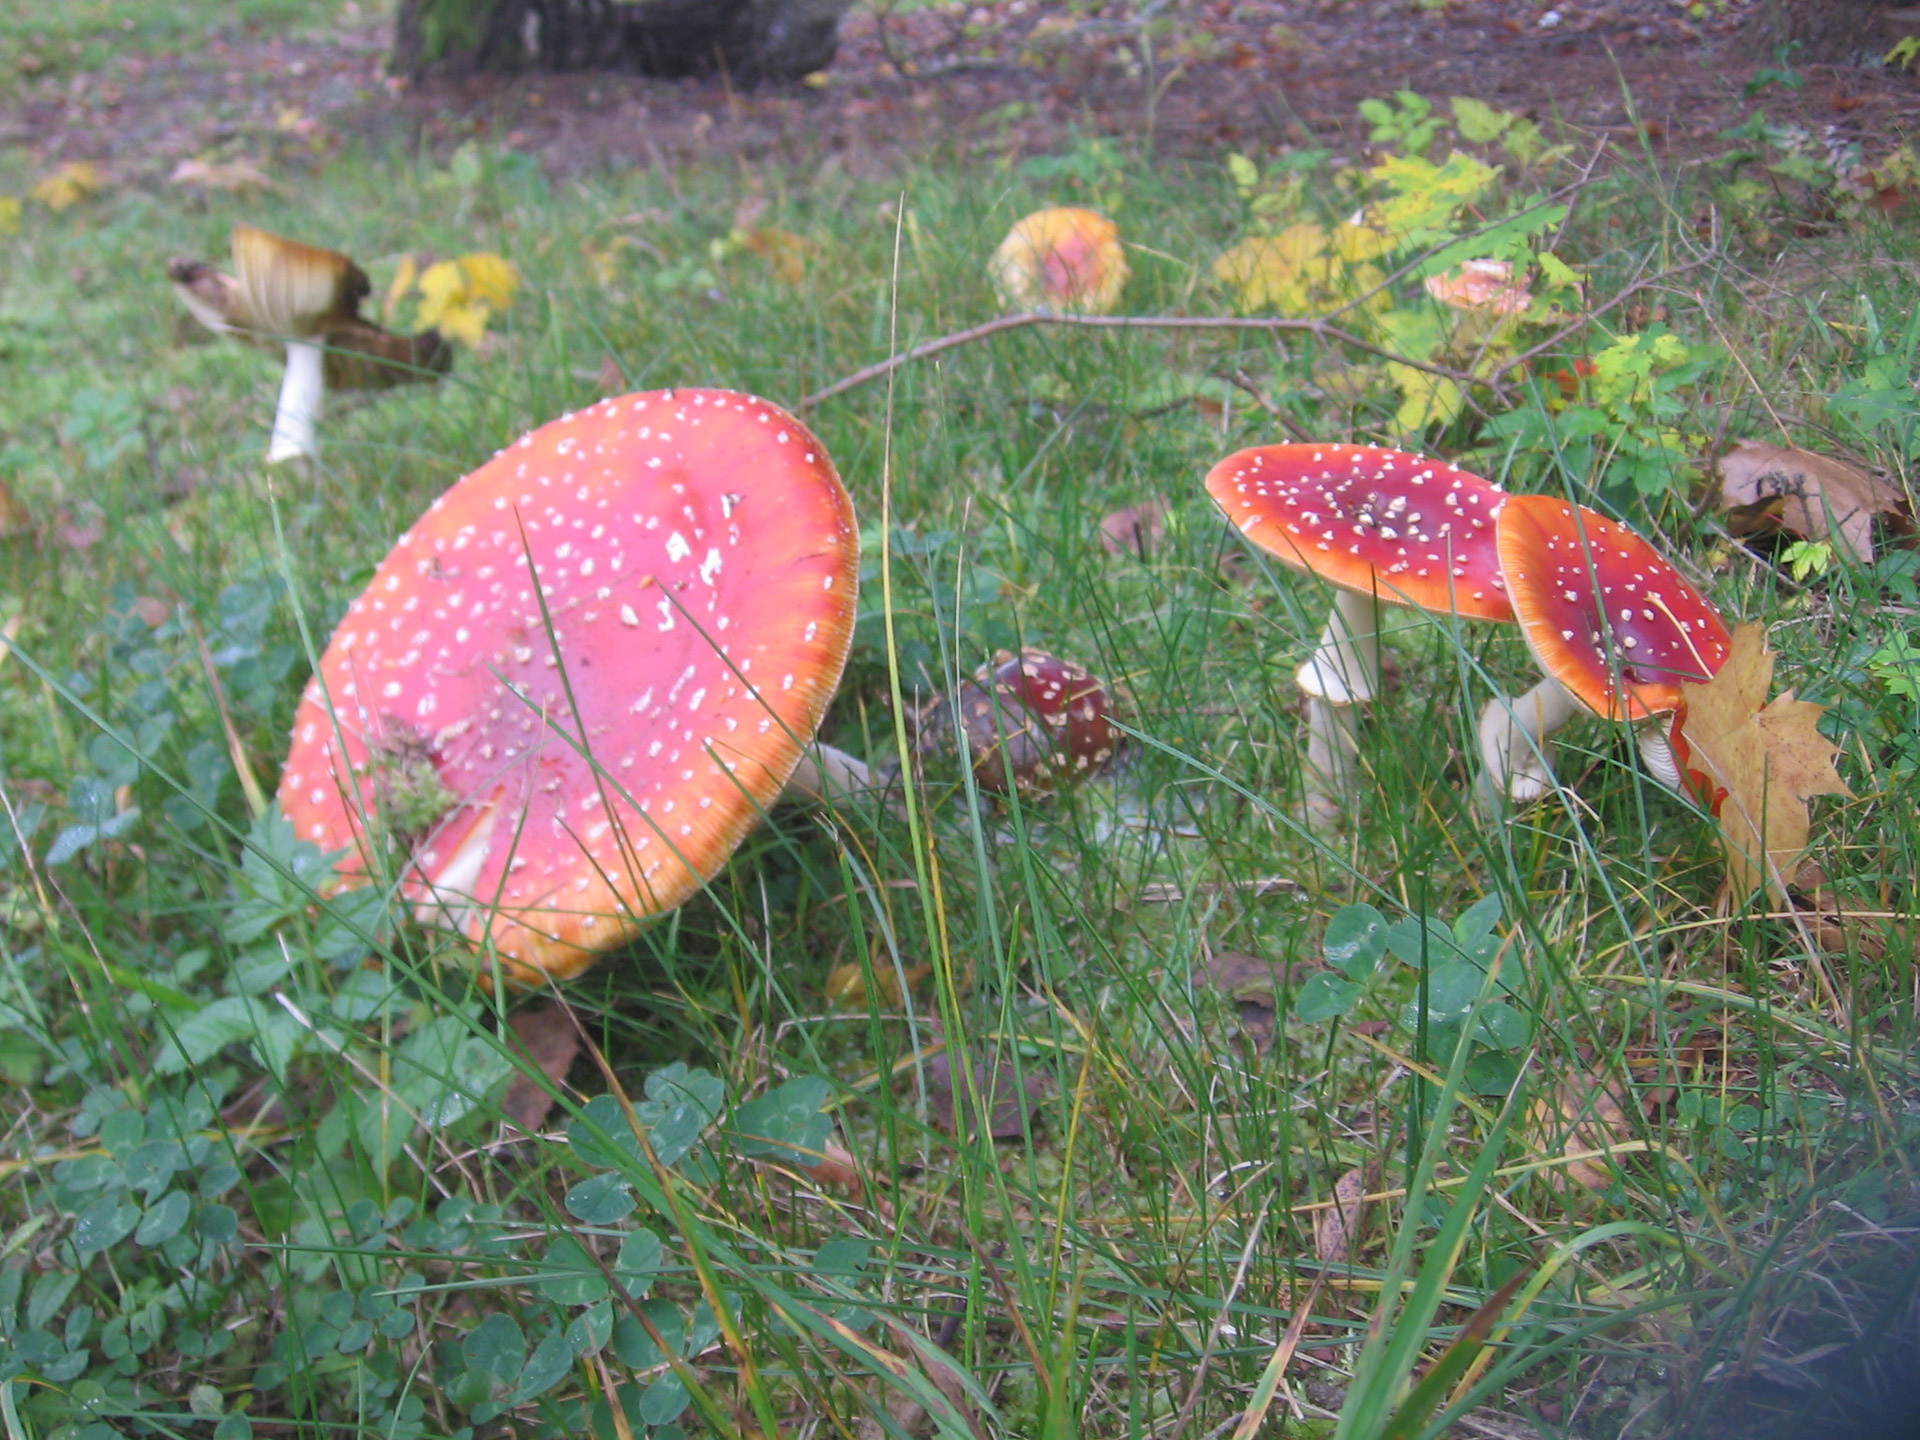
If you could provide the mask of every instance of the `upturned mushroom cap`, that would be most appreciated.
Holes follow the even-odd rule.
[[[297,834],[327,849],[350,848],[353,877],[369,874],[375,845],[405,841],[403,890],[416,909],[494,945],[515,980],[571,976],[649,917],[677,906],[709,878],[777,796],[833,695],[852,637],[858,574],[858,533],[850,500],[821,444],[793,418],[761,399],[724,391],[685,389],[612,398],[536,430],[451,487],[397,543],[338,628],[297,712],[279,799]],[[409,821],[389,815],[396,786],[427,811]]]
[[[1004,305],[1019,309],[1042,308],[1090,314],[1107,314],[1117,305],[1130,273],[1117,226],[1105,215],[1087,208],[1059,207],[1033,212],[1015,223],[989,262],[989,276]]]
[[[330,322],[353,318],[370,289],[367,276],[343,254],[300,243],[253,226],[236,225],[231,234],[240,310],[246,327],[280,338],[302,338],[322,333]]]
[[[1637,533],[1593,511],[1546,496],[1512,496],[1499,513],[1498,548],[1509,595],[1529,645],[1543,671],[1560,681],[1585,707],[1608,719],[1637,721],[1675,709],[1681,699],[1680,683],[1710,680],[1725,661],[1732,639],[1717,610]]]
[[[1512,619],[1495,544],[1495,518],[1508,496],[1494,484],[1439,460],[1381,447],[1334,444],[1296,443],[1253,448],[1230,455],[1208,472],[1206,489],[1225,514],[1256,546],[1339,587],[1392,603],[1474,619],[1501,621]]]

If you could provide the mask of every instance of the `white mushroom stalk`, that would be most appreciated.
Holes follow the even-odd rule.
[[[1378,692],[1379,654],[1376,602],[1371,596],[1341,588],[1335,592],[1334,604],[1315,651],[1297,672],[1297,683],[1309,695],[1340,707],[1372,701]]]
[[[1495,696],[1482,711],[1479,728],[1479,741],[1487,792],[1523,806],[1537,802],[1551,792],[1555,784],[1552,770],[1553,736],[1583,709],[1560,681],[1548,676],[1519,697]]]
[[[886,787],[875,779],[868,763],[834,747],[816,742],[804,749],[787,782],[782,798],[803,800],[822,805],[838,805],[883,791]]]
[[[317,455],[317,425],[324,399],[324,347],[318,340],[296,339],[287,343],[287,362],[274,419],[267,459],[269,463],[278,463],[303,456]]]

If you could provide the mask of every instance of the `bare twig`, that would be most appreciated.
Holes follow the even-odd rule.
[[[803,412],[830,398],[884,377],[908,364],[1005,332],[1038,324],[1109,330],[1207,330],[1276,333],[1304,333],[1453,381],[1464,389],[1481,382],[1465,371],[1399,354],[1319,319],[1301,318],[1222,316],[1118,316],[1070,314],[1047,311],[1031,311],[1002,316],[969,329],[944,335],[860,370],[806,396],[797,405]]]
[[[1221,376],[1225,381],[1249,396],[1260,408],[1277,421],[1297,440],[1310,441],[1314,438],[1305,431],[1293,417],[1270,398],[1244,370],[1235,370],[1232,374]]]

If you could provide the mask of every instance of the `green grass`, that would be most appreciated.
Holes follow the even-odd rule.
[[[1369,1435],[1490,1295],[1529,1280],[1458,1397],[1566,1436],[1689,1432],[1716,1371],[1819,1344],[1880,1297],[1862,1228],[1912,1215],[1914,972],[1908,933],[1869,918],[1821,957],[1840,1009],[1824,1000],[1790,922],[1715,905],[1720,863],[1707,821],[1639,776],[1621,736],[1593,722],[1570,731],[1560,770],[1577,798],[1494,823],[1472,809],[1472,716],[1532,669],[1514,631],[1406,622],[1391,638],[1400,681],[1368,721],[1361,801],[1341,834],[1304,830],[1292,673],[1324,616],[1323,593],[1244,554],[1198,487],[1214,459],[1277,436],[1271,416],[1205,377],[1246,372],[1315,436],[1392,439],[1393,395],[1329,396],[1300,338],[1019,331],[911,368],[809,415],[856,496],[868,542],[862,628],[827,738],[882,760],[895,750],[890,691],[939,693],[1000,649],[1040,644],[1106,676],[1133,737],[1123,766],[1074,793],[1001,805],[929,761],[917,830],[886,814],[779,811],[699,898],[565,991],[608,1069],[582,1057],[542,1138],[503,1135],[504,1014],[532,1002],[480,990],[459,945],[343,898],[314,908],[290,844],[251,824],[218,712],[223,700],[255,773],[270,784],[310,656],[390,543],[435,494],[528,427],[595,398],[609,359],[629,386],[728,385],[788,403],[877,357],[993,313],[980,263],[1016,216],[1096,186],[1135,243],[1132,311],[1213,309],[1207,267],[1246,219],[1224,172],[1140,167],[1110,147],[1036,173],[930,162],[895,182],[705,171],[548,183],[517,156],[348,155],[288,198],[190,205],[175,194],[115,189],[56,216],[30,204],[0,291],[0,471],[35,526],[0,542],[18,651],[0,665],[4,797],[34,863],[8,844],[0,977],[0,1325],[35,1384],[0,1385],[9,1438],[168,1433],[568,1434],[851,1433],[857,1417],[922,1405],[946,1434],[1145,1436],[1230,1431],[1315,1282],[1315,1216],[1354,1170],[1384,1192],[1349,1263],[1330,1265],[1268,1424],[1285,1433]],[[240,219],[354,252],[382,290],[402,252],[501,251],[526,279],[517,306],[446,383],[335,409],[311,475],[262,469],[278,366],[194,331],[163,281],[168,254],[219,254]],[[1912,622],[1909,553],[1798,586],[1721,537],[1691,490],[1634,497],[1603,492],[1699,575],[1730,616],[1769,622],[1783,685],[1826,704],[1855,798],[1819,803],[1814,856],[1849,903],[1875,915],[1916,910],[1915,703],[1868,663]],[[1904,343],[1906,236],[1862,225],[1809,243],[1821,285],[1759,294],[1735,253],[1659,297],[1702,364],[1673,394],[1678,431],[1766,435],[1769,404],[1810,444],[1850,443],[1906,476],[1911,418],[1822,404]],[[1419,991],[1417,926],[1340,1024],[1282,1014],[1266,1054],[1195,974],[1219,951],[1312,966],[1328,919],[1353,901],[1495,937],[1520,1039],[1449,1050],[1441,1026],[1400,1023]],[[1685,252],[1698,197],[1668,179],[1630,174],[1584,193],[1567,242],[1600,296]],[[1018,1139],[942,1134],[919,1085],[944,1043],[1051,1081]],[[1569,1073],[1622,1086],[1634,1150],[1606,1190],[1550,1183],[1572,1116],[1550,1099]],[[1553,455],[1537,397],[1530,427],[1476,462],[1515,488],[1595,493],[1611,453]],[[716,243],[754,195],[762,221],[815,241],[804,286]],[[933,970],[901,1010],[829,1003],[829,973],[844,964]],[[822,1187],[742,1131],[817,1148],[821,1099],[865,1193]],[[1155,497],[1172,505],[1166,543],[1144,561],[1103,552],[1098,518]],[[891,458],[893,647],[885,641],[879,568],[883,459]],[[50,861],[64,831],[118,814],[117,787],[140,815]],[[635,1144],[609,1076],[643,1110],[658,1166]],[[691,1335],[669,1365],[646,1329]],[[1366,1343],[1388,1295],[1403,1319]],[[723,1120],[766,1094],[786,1107]]]

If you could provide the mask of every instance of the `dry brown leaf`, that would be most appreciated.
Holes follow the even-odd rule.
[[[513,1049],[528,1058],[554,1085],[562,1085],[580,1049],[580,1035],[564,1001],[553,998],[538,1006],[520,1010],[508,1017]],[[502,1115],[525,1134],[537,1133],[544,1124],[554,1105],[554,1097],[528,1074],[515,1073],[501,1101]]]
[[[1876,516],[1907,518],[1907,496],[1899,487],[1845,461],[1803,449],[1741,439],[1719,463],[1722,502],[1731,533],[1743,535],[1782,530],[1807,540],[1830,541],[1836,550],[1862,563],[1873,560],[1873,523]]]
[[[1686,767],[1705,780],[1706,796],[1719,823],[1733,898],[1741,901],[1764,883],[1777,901],[1786,902],[1785,876],[1793,874],[1809,839],[1808,798],[1823,794],[1851,795],[1832,763],[1839,748],[1819,733],[1816,722],[1827,707],[1794,699],[1789,691],[1764,704],[1775,664],[1762,626],[1744,625],[1735,630],[1729,658],[1713,679],[1703,684],[1682,683],[1681,737]]]
[[[1112,556],[1129,556],[1143,560],[1150,558],[1165,538],[1167,517],[1171,509],[1165,499],[1155,499],[1111,512],[1100,521],[1101,547]]]
[[[741,243],[752,253],[767,264],[776,278],[789,287],[796,287],[804,283],[809,255],[820,248],[816,241],[775,227],[756,227],[737,232]]]
[[[860,1171],[852,1154],[835,1141],[829,1140],[823,1147],[822,1157],[816,1160],[809,1156],[786,1162],[809,1175],[822,1189],[837,1191],[858,1200],[864,1198],[865,1188]]]
[[[1542,1155],[1573,1155],[1593,1151],[1608,1151],[1616,1143],[1628,1141],[1634,1136],[1626,1100],[1619,1086],[1585,1070],[1568,1073],[1551,1094],[1535,1099],[1529,1108],[1528,1133],[1534,1148]],[[1569,1180],[1593,1191],[1604,1191],[1613,1183],[1613,1168],[1607,1160],[1598,1157],[1580,1159],[1546,1169],[1543,1173],[1552,1187],[1565,1193]]]
[[[958,1134],[975,1119],[977,1104],[984,1099],[987,1108],[989,1132],[994,1139],[1016,1139],[1024,1137],[1037,1103],[1052,1088],[1048,1077],[1031,1064],[1024,1066],[1024,1086],[1010,1058],[1003,1055],[990,1065],[981,1059],[972,1063],[973,1087],[957,1084],[948,1052],[943,1051],[928,1060],[925,1070],[928,1105],[934,1122],[949,1133]]]
[[[1523,274],[1516,280],[1512,263],[1506,260],[1475,259],[1466,261],[1455,269],[1425,278],[1424,286],[1432,297],[1453,308],[1505,316],[1524,313],[1533,301]]]
[[[186,159],[179,162],[169,176],[169,182],[176,185],[192,185],[205,189],[241,193],[255,189],[281,192],[284,188],[256,167],[245,162],[211,162],[199,159]]]
[[[4,479],[0,479],[0,539],[32,533],[33,527],[31,516],[25,506],[20,502]]]
[[[1369,1167],[1356,1167],[1342,1174],[1334,1184],[1332,1208],[1317,1212],[1314,1224],[1315,1256],[1325,1264],[1339,1264],[1351,1261],[1364,1237],[1367,1203],[1365,1198],[1372,1187]]]
[[[868,984],[866,968],[857,962],[835,966],[829,973],[826,988],[828,999],[837,1010],[863,1011],[868,1008],[870,997],[882,1009],[897,1009],[902,1001],[899,972],[884,962],[874,967],[872,985]],[[932,971],[928,965],[906,966],[904,973],[909,990],[917,988]]]
[[[1854,953],[1868,959],[1880,959],[1888,949],[1886,932],[1853,915],[1829,885],[1824,871],[1811,861],[1802,864],[1789,882],[1788,894],[1793,907],[1802,917],[1808,935],[1819,950],[1833,954]]]
[[[1279,975],[1268,961],[1256,956],[1234,952],[1217,952],[1191,973],[1195,991],[1211,990],[1231,999],[1237,1011],[1240,1028],[1258,1053],[1265,1053],[1272,1042],[1275,1030],[1276,984],[1289,985],[1296,978],[1291,967]]]
[[[99,507],[88,502],[83,502],[76,508],[62,507],[57,516],[54,528],[55,537],[62,546],[77,551],[86,551],[98,543],[104,536],[106,525],[105,516]]]

